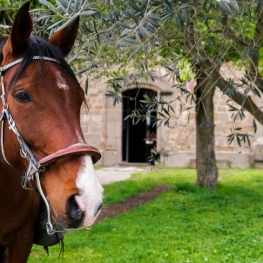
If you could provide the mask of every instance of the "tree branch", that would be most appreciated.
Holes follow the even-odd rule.
[[[262,42],[263,36],[263,5],[257,14],[256,17],[257,22],[256,23],[255,33],[253,46],[250,53],[249,54],[250,62],[250,66],[248,72],[248,74],[253,82],[257,85],[261,92],[263,92],[263,82],[262,77],[259,72],[258,70],[259,62],[259,49]]]
[[[259,108],[254,102],[250,96],[245,96],[239,92],[238,91],[233,95],[229,96],[231,99],[239,105],[246,109],[252,116],[254,116],[257,121],[262,125],[263,125],[263,113]],[[215,81],[216,86],[223,92],[227,83],[216,69],[212,74],[212,78],[217,81]]]

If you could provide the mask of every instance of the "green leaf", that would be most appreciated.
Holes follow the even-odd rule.
[[[168,119],[164,122],[164,126],[168,126],[169,128],[169,119]]]
[[[78,60],[87,61],[91,61],[91,59],[86,57],[77,57]]]
[[[83,3],[83,1],[81,1],[75,0],[74,3],[75,1],[73,9],[73,13],[75,13],[77,9],[78,5],[78,3],[80,7]]]
[[[247,135],[248,146],[249,145],[250,147],[250,142],[249,135]]]
[[[141,48],[141,46],[139,46],[135,48],[128,58],[128,62],[135,54],[139,53],[138,52]]]
[[[116,23],[122,27],[130,29],[133,29],[131,27],[124,23],[120,21],[116,21]]]
[[[127,37],[126,36],[125,41],[127,41],[131,43],[136,43],[134,44],[138,43],[136,44],[141,43],[137,41],[137,39],[129,37]]]
[[[154,1],[150,4],[153,6],[159,6],[163,5],[163,1]]]
[[[75,16],[71,18],[65,23],[56,30],[57,31],[58,31],[72,24],[74,21],[78,16],[78,14],[75,14],[77,15],[73,15]]]
[[[231,6],[233,7],[235,11],[239,12],[239,8],[238,4],[236,0],[229,0]]]
[[[86,34],[94,33],[93,32],[93,31],[87,27],[86,23],[82,20],[81,22],[81,26],[82,26]]]
[[[142,33],[147,36],[152,36],[152,32],[151,34],[142,24],[140,27],[141,33]]]
[[[139,42],[137,43],[141,43],[142,42],[138,32],[137,31],[135,35],[137,41]]]
[[[74,73],[77,75],[80,75],[85,72],[88,71],[88,68],[85,68],[80,70]]]
[[[131,17],[131,13],[127,10],[122,10],[121,13],[124,18],[130,19]]]
[[[130,12],[131,17],[132,17],[136,24],[140,23],[139,22],[138,19],[134,13],[132,12]]]
[[[173,12],[166,12],[162,14],[161,15],[161,20],[165,21],[166,22],[167,22],[172,19],[174,15]]]
[[[254,133],[258,132],[257,131],[257,127],[256,120],[254,118],[253,123]]]
[[[98,13],[97,11],[93,10],[87,10],[89,11],[84,11],[79,14],[81,16],[88,16]]]
[[[143,11],[133,2],[135,1],[129,1],[129,5],[136,11],[140,13]]]
[[[258,88],[252,87],[251,89],[254,95],[259,96],[257,97],[261,98],[261,94],[260,93],[257,89]]]
[[[134,45],[133,44],[124,40],[120,41],[117,45],[119,47],[126,47]]]
[[[52,26],[50,26],[46,29],[49,30],[55,27],[63,22],[63,20],[58,21],[55,23],[50,25]]]
[[[231,15],[232,15],[233,12],[232,11],[229,7],[227,3],[222,0],[218,1],[217,2],[217,3],[222,10],[227,13]]]
[[[162,110],[169,116],[170,116],[170,114],[167,109],[163,108]]]
[[[56,0],[56,4],[66,15],[67,11],[66,9],[60,1]]]
[[[56,10],[55,6],[50,3],[49,1],[45,0],[39,0],[40,3],[45,6],[52,10]]]
[[[238,145],[241,147],[241,140],[238,136],[236,137]]]
[[[85,94],[87,94],[89,85],[88,78],[86,78],[85,85]]]
[[[160,27],[160,26],[157,21],[151,18],[147,18],[147,22],[148,20],[152,25],[156,27]]]
[[[180,4],[179,9],[184,9],[190,6],[190,4],[189,3],[185,3],[181,5]]]

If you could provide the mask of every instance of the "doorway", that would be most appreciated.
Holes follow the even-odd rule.
[[[148,158],[151,154],[151,150],[156,146],[156,138],[157,132],[156,127],[153,122],[150,118],[146,118],[146,121],[140,121],[134,126],[131,119],[124,120],[127,116],[131,114],[134,110],[139,108],[140,104],[140,100],[144,100],[144,96],[146,93],[148,97],[153,97],[157,96],[157,92],[153,91],[154,90],[139,88],[141,89],[130,89],[123,93],[123,104],[122,139],[122,162],[143,163],[148,163]],[[152,115],[156,115],[156,111],[150,114]]]

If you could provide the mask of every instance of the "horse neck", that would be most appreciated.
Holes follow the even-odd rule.
[[[19,196],[20,191],[22,194],[23,190],[21,186],[21,179],[20,177],[21,175],[17,170],[10,166],[6,164],[2,163],[0,163],[0,187],[1,197],[4,195],[6,195],[10,197],[15,193],[17,193]],[[3,199],[5,198],[0,198]]]
[[[10,215],[9,220],[14,217],[14,212],[18,215],[20,221],[24,222],[29,215],[36,214],[36,211],[38,211],[40,200],[39,194],[35,191],[31,191],[23,189],[21,185],[21,173],[12,167],[2,163],[0,163],[0,191],[1,195],[0,202],[0,214],[5,216],[0,216],[0,225],[5,225],[6,227],[0,230],[0,238],[4,232],[13,231],[11,222],[6,222],[9,214]],[[7,228],[10,226],[11,230]]]

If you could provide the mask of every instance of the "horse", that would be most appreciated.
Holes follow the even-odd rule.
[[[0,88],[1,96],[0,107],[1,115],[0,146],[0,263],[23,263],[27,262],[33,243],[46,247],[59,243],[63,238],[63,233],[69,229],[86,228],[92,226],[101,209],[102,203],[103,189],[95,174],[93,165],[101,158],[100,152],[95,148],[86,144],[80,125],[80,109],[85,100],[85,94],[73,72],[65,59],[70,52],[74,44],[78,30],[79,22],[78,17],[69,25],[54,33],[48,40],[32,35],[33,23],[29,10],[29,2],[25,2],[20,8],[15,17],[10,34],[4,42],[0,44]]]

